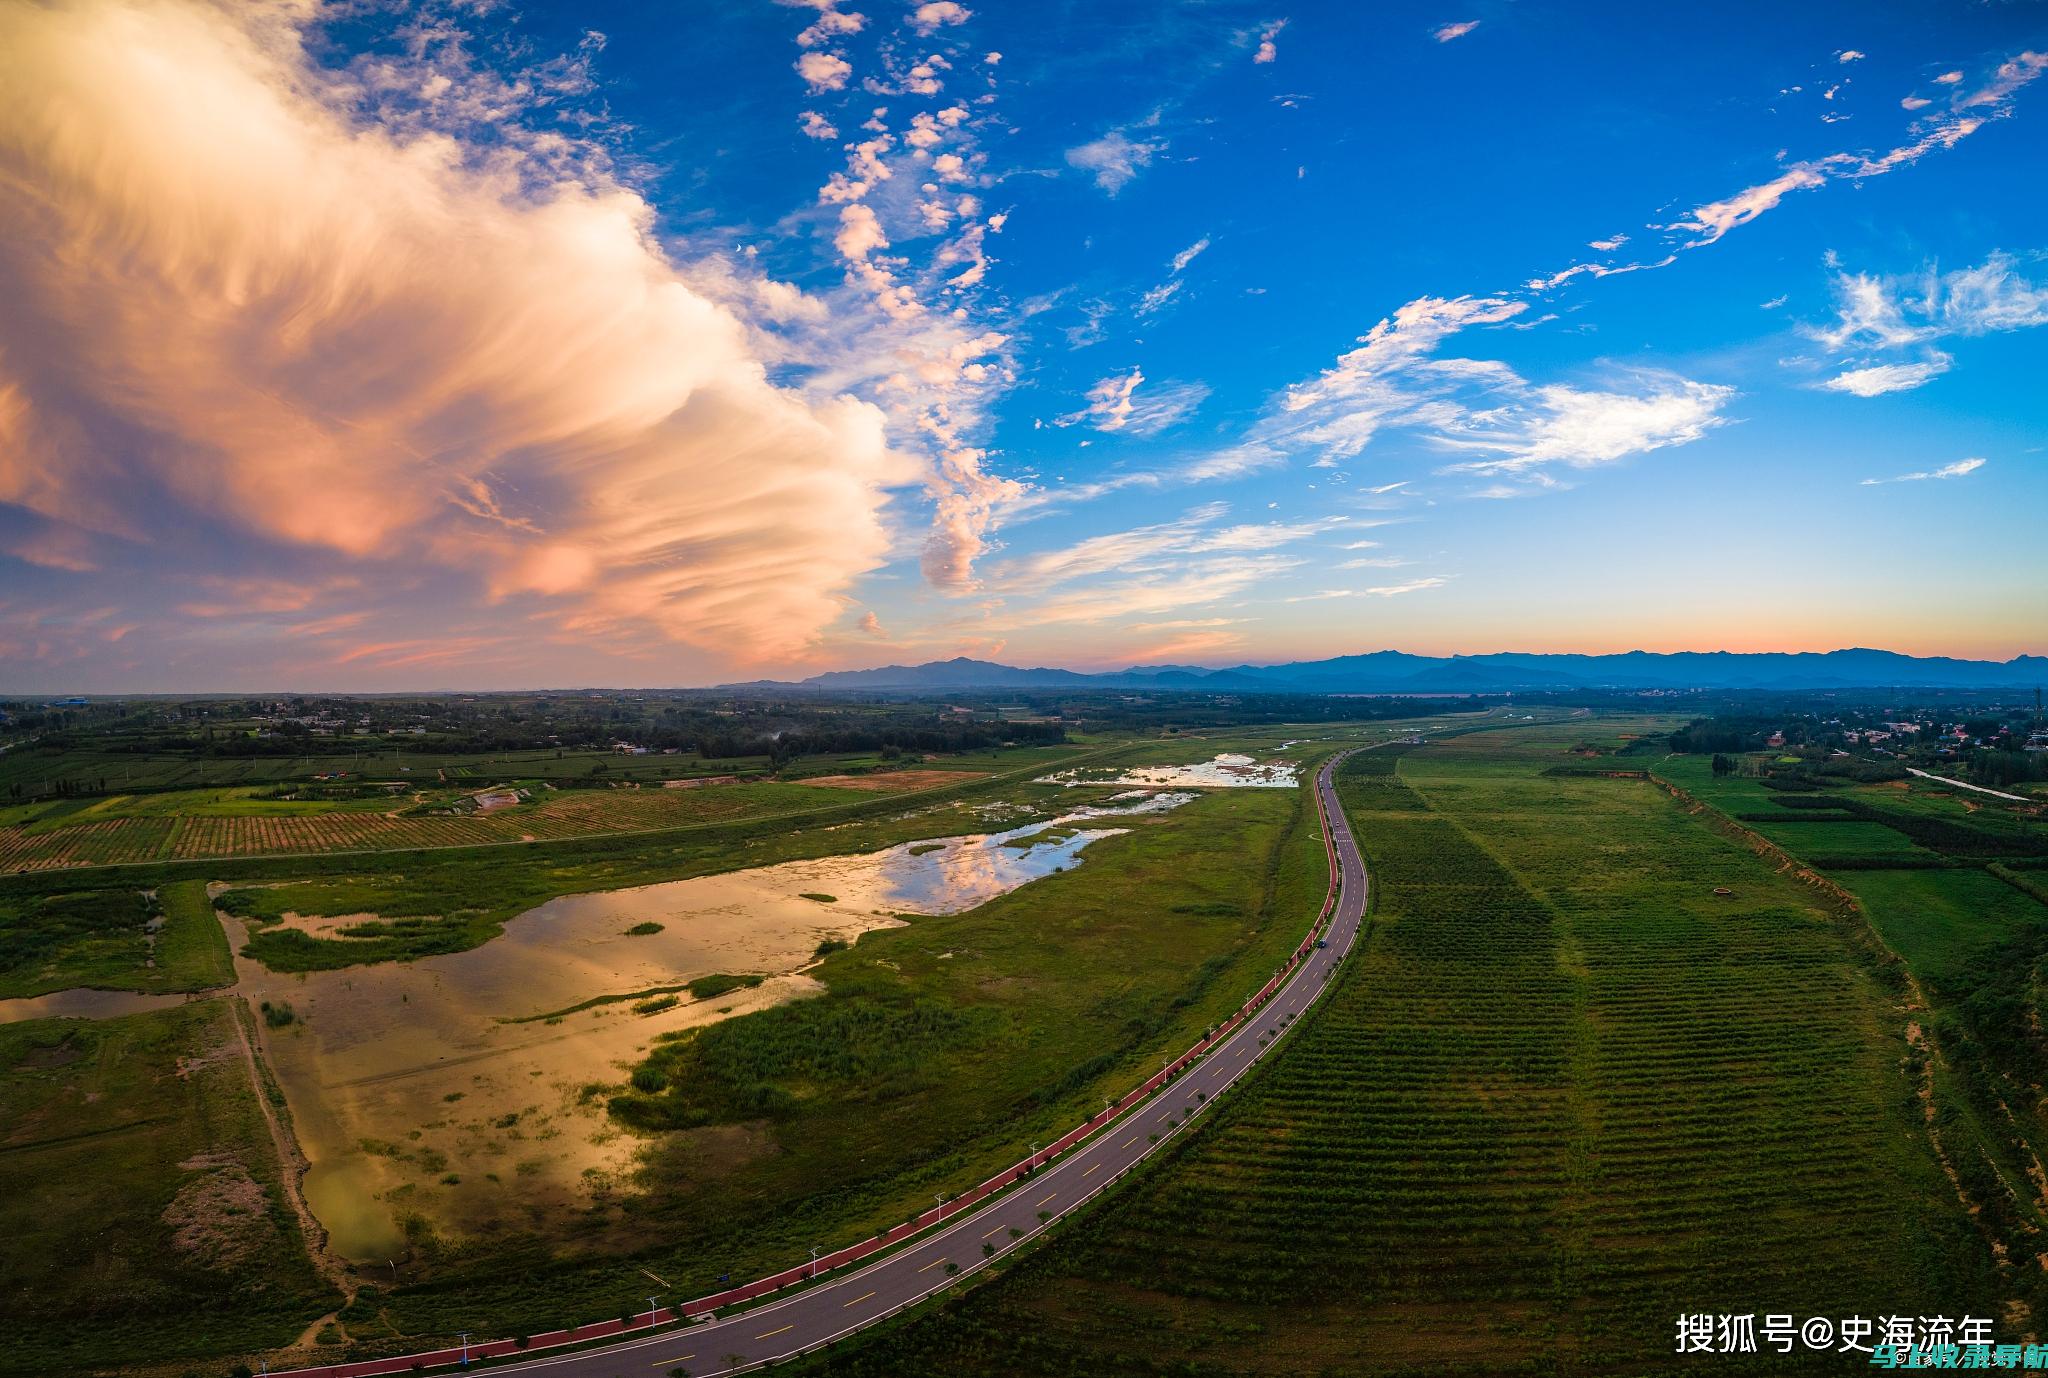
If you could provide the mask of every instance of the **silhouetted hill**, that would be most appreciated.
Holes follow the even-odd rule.
[[[1138,666],[1123,671],[1093,674],[1051,667],[1022,668],[968,658],[820,674],[785,688],[926,692],[959,689],[1043,688],[1192,690],[1205,692],[1458,693],[1588,689],[1814,690],[1864,688],[2029,688],[2048,682],[2048,656],[2026,655],[2002,662],[1912,656],[1890,651],[1855,648],[1819,653],[1633,652],[1611,655],[1509,653],[1429,658],[1392,650],[1265,666],[1246,664],[1220,669],[1184,665]]]

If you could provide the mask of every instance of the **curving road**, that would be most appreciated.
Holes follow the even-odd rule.
[[[1333,774],[1345,751],[1324,764],[1314,782],[1330,860],[1334,900],[1320,949],[1313,928],[1284,971],[1218,1032],[1132,1093],[1109,1119],[1082,1126],[1033,1158],[925,1217],[922,1237],[898,1227],[908,1243],[870,1241],[821,1260],[821,1281],[780,1300],[721,1318],[676,1326],[667,1307],[629,1329],[614,1322],[534,1339],[537,1346],[621,1335],[613,1344],[493,1366],[493,1373],[532,1373],[557,1378],[653,1378],[681,1368],[694,1378],[712,1378],[819,1348],[918,1303],[1029,1240],[1140,1165],[1285,1039],[1296,1018],[1318,998],[1361,931],[1369,878],[1336,796]],[[454,1351],[298,1370],[306,1378],[356,1378],[458,1361]],[[686,1315],[805,1281],[802,1269],[681,1307]],[[500,1341],[470,1347],[473,1357],[505,1355],[512,1346]],[[854,1262],[870,1252],[894,1247],[871,1261]]]

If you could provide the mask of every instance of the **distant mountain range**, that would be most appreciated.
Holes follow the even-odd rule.
[[[1822,653],[1638,652],[1610,655],[1506,653],[1435,658],[1390,651],[1265,666],[1245,665],[1216,669],[1183,665],[1139,666],[1116,672],[1088,673],[1049,667],[1022,668],[968,658],[819,674],[795,684],[763,681],[759,687],[902,692],[984,689],[1136,689],[1255,693],[1412,694],[1566,690],[1814,690],[1883,688],[2028,689],[2048,683],[2048,656],[2025,655],[2003,662],[1913,656],[1880,650],[1846,649]]]

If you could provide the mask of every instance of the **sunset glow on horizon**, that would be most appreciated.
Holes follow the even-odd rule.
[[[2048,18],[2038,7],[1806,6],[1741,35],[1709,14],[1412,5],[1075,9],[1053,25],[1034,6],[822,0],[669,6],[326,5],[317,0],[0,0],[0,692],[681,686],[964,656],[1083,669],[1280,662],[1365,652],[1823,651],[1853,646],[1988,659],[2048,652],[2048,186]]]

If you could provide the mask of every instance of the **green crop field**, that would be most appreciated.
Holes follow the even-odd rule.
[[[294,1216],[282,1197],[278,1162],[226,1002],[216,1000],[99,1022],[53,1021],[0,1025],[0,1265],[9,1343],[0,1348],[0,1373],[44,1376],[117,1366],[162,1365],[177,1374],[190,1361],[286,1343],[338,1299],[310,1265]]]
[[[1914,1016],[1926,1032],[1912,1059],[1926,1070],[1926,1113],[1959,1189],[1982,1227],[2008,1258],[2035,1258],[2048,1249],[2048,1123],[2039,1092],[2043,1056],[2043,971],[2048,968],[2048,887],[2035,883],[2048,850],[2048,832],[2033,811],[1915,780],[1863,785],[1831,781],[1819,791],[1776,791],[1747,776],[1715,776],[1702,756],[1674,756],[1656,762],[1656,773],[1816,870],[1854,900],[1856,911],[1913,975]],[[2027,1268],[2009,1278],[2012,1291],[2038,1314],[2048,1303],[2043,1274]],[[1855,816],[1856,823],[1800,823],[1802,816]],[[1856,829],[1854,847],[1839,834]]]
[[[1369,938],[1296,1042],[1198,1137],[1045,1248],[933,1315],[887,1329],[813,1364],[830,1374],[1535,1373],[1635,1374],[1666,1369],[1680,1311],[1777,1311],[1842,1317],[1930,1307],[1992,1315],[1993,1271],[1911,1110],[1903,1017],[1866,957],[1806,892],[1643,781],[1544,777],[1568,742],[1547,731],[1485,734],[1356,758],[1342,790],[1378,890]],[[1780,1372],[1774,1356],[1716,1358],[1716,1371]]]

